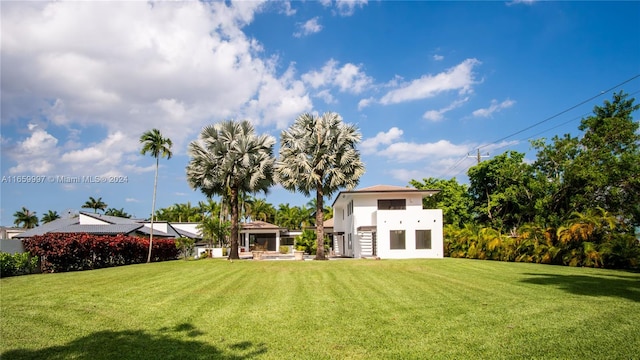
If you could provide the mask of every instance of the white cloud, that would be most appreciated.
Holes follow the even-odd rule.
[[[356,7],[361,8],[369,2],[366,0],[336,0],[335,4],[339,14],[342,16],[350,16],[354,14]]]
[[[366,139],[361,142],[360,147],[363,153],[368,154],[376,152],[379,145],[384,145],[391,144],[393,141],[398,139],[402,136],[403,132],[402,130],[396,127],[393,127],[386,132],[379,132],[375,137]]]
[[[371,97],[370,98],[362,99],[358,102],[358,110],[361,110],[367,107],[373,102],[375,101],[375,99]]]
[[[33,124],[29,124],[27,128],[31,131],[31,135],[23,141],[17,143],[15,147],[8,146],[8,156],[18,164],[16,166],[9,168],[9,173],[13,175],[28,175],[32,174],[39,175],[48,175],[51,171],[55,169],[55,162],[58,157],[59,151],[57,147],[58,139],[44,130]]]
[[[282,2],[278,2],[282,5],[282,13],[283,13],[287,16],[292,16],[296,14],[296,10],[291,8],[291,2],[289,1],[280,1]]]
[[[472,85],[476,83],[473,72],[473,68],[481,63],[475,59],[466,59],[465,61],[445,71],[435,75],[425,75],[408,83],[399,84],[399,87],[390,91],[381,98],[380,102],[385,105],[393,104],[432,97],[443,92],[456,90],[462,94],[470,92]]]
[[[319,17],[315,17],[311,19],[302,24],[299,24],[299,30],[293,34],[296,37],[301,37],[320,32],[321,31],[323,27],[319,23]]]
[[[350,63],[346,64],[338,68],[339,63],[335,59],[331,59],[325,63],[320,71],[311,71],[306,73],[301,76],[302,80],[313,88],[327,87],[330,86],[338,87],[341,92],[347,92],[356,94],[360,93],[371,86],[373,79],[361,71],[360,67]]]
[[[71,167],[98,169],[102,172],[123,171],[128,154],[137,152],[138,138],[144,131],[157,127],[174,142],[174,152],[180,153],[203,126],[224,119],[250,118],[257,125],[284,128],[301,112],[312,110],[312,103],[304,82],[295,79],[293,63],[283,74],[276,68],[277,59],[262,55],[262,45],[243,33],[243,29],[263,7],[264,1],[216,2],[8,2],[2,4],[2,95],[3,123],[17,123],[23,119],[44,119],[43,123],[75,131],[75,137],[63,140],[65,146],[58,146],[57,139],[43,130],[37,130],[28,137],[12,143],[15,149],[27,146],[36,139],[43,142],[39,148],[50,150],[33,153],[29,159],[14,154],[10,159],[17,163],[12,172],[46,172],[54,170],[48,164],[57,164],[72,171]],[[84,132],[87,128],[104,130],[105,139],[92,138],[90,145]],[[50,160],[56,150],[63,160]],[[359,88],[355,77],[349,90]],[[290,5],[284,5],[285,13],[292,14]],[[139,171],[135,164],[131,171]]]
[[[439,158],[453,156],[457,156],[465,153],[468,149],[468,145],[457,145],[452,143],[447,140],[440,140],[434,143],[423,143],[405,142],[393,143],[385,149],[378,152],[378,154],[386,157],[396,162],[415,162],[430,158]]]
[[[444,58],[444,56],[436,54],[434,56],[433,54],[433,59],[436,61],[442,61]]]
[[[463,104],[469,100],[469,97],[465,97],[465,98],[457,100],[453,102],[448,106],[437,110],[430,110],[424,113],[423,116],[424,119],[436,122],[444,119],[444,114],[454,109],[459,107]]]
[[[512,0],[514,1],[510,1],[506,2],[506,5],[509,6],[520,4],[531,5],[538,1],[536,0]]]
[[[508,99],[500,103],[497,102],[497,100],[493,99],[490,106],[487,108],[483,108],[473,111],[473,116],[478,117],[491,117],[494,113],[499,112],[503,109],[509,108],[515,104],[515,101]]]
[[[131,202],[136,203],[140,202],[140,200],[133,198],[125,198],[125,202]]]
[[[325,89],[314,95],[317,97],[321,98],[327,104],[333,104],[337,103],[337,101],[332,95],[328,89]]]

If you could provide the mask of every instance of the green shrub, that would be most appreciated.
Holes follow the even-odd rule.
[[[0,277],[4,277],[29,274],[36,272],[38,262],[37,258],[31,257],[28,252],[22,253],[11,254],[0,252]]]
[[[289,247],[285,245],[281,245],[279,248],[279,252],[282,254],[286,254],[289,253]]]

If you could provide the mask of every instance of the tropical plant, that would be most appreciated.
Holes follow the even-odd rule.
[[[48,212],[42,216],[41,220],[43,224],[46,223],[48,223],[57,219],[60,219],[60,215],[57,212],[57,211],[48,210]]]
[[[165,157],[170,160],[172,154],[171,149],[172,145],[172,141],[168,138],[163,137],[159,130],[155,128],[142,134],[139,140],[142,145],[140,153],[145,156],[148,153],[155,158],[156,162],[153,193],[152,206],[150,222],[150,233],[149,250],[147,262],[151,262],[151,253],[153,245],[153,241],[154,219],[156,198],[159,163],[159,157]]]
[[[32,212],[25,207],[22,207],[21,211],[16,211],[13,216],[14,216],[14,224],[19,227],[26,229],[30,229],[38,226],[38,219],[35,212]]]
[[[85,208],[93,209],[95,214],[96,212],[97,214],[97,210],[101,210],[104,211],[107,207],[108,205],[102,201],[102,198],[100,197],[96,199],[90,196],[88,201],[87,201],[80,207]]]
[[[314,191],[316,195],[316,228],[318,247],[315,260],[326,260],[323,246],[324,232],[323,222],[324,198],[330,196],[341,188],[353,189],[358,183],[365,170],[364,165],[356,148],[361,139],[361,135],[354,125],[345,124],[339,114],[333,112],[329,112],[319,116],[306,113],[299,116],[291,127],[281,133],[279,158],[276,167],[276,177],[285,189],[292,191],[298,191],[308,196]]]
[[[127,218],[131,218],[131,215],[125,212],[123,208],[119,209],[114,208],[110,208],[105,211],[105,215],[113,216],[118,217]]]
[[[273,169],[275,161],[273,154],[274,139],[267,135],[257,135],[253,126],[247,121],[238,122],[232,121],[225,121],[204,128],[201,133],[199,139],[190,143],[188,147],[188,153],[191,159],[186,168],[188,184],[195,189],[199,189],[209,198],[215,195],[220,195],[231,207],[231,251],[228,258],[238,259],[239,217],[239,198],[242,193],[256,193],[262,191],[266,193],[273,182]]]
[[[231,225],[229,221],[222,221],[218,218],[213,217],[209,217],[204,219],[196,226],[201,232],[203,239],[209,243],[209,247],[213,247],[214,242],[217,242],[219,246],[226,244],[226,240],[230,233]]]
[[[194,239],[189,238],[185,237],[179,237],[174,239],[177,248],[183,256],[184,261],[185,260],[192,255],[193,255],[194,243],[195,243]]]

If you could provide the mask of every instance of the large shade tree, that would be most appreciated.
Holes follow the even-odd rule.
[[[276,177],[283,187],[291,191],[298,191],[308,196],[314,191],[316,195],[316,230],[318,247],[315,259],[320,260],[325,260],[323,219],[324,197],[330,196],[341,188],[353,189],[359,182],[359,178],[364,174],[365,169],[356,146],[361,141],[361,135],[355,126],[344,123],[342,118],[338,113],[328,112],[320,116],[307,113],[300,115],[291,127],[281,133],[279,158],[276,167]]]
[[[26,229],[30,229],[36,227],[38,224],[38,219],[35,212],[32,212],[25,207],[22,207],[21,211],[16,211],[13,216],[14,216],[14,224],[19,227]]]
[[[154,221],[156,198],[159,163],[159,158],[164,157],[170,159],[172,155],[171,149],[172,145],[172,141],[168,138],[163,137],[160,131],[155,128],[142,134],[139,141],[143,145],[140,152],[143,156],[148,153],[155,158],[156,162],[152,204],[152,208],[150,222],[150,237],[148,257],[147,262],[151,262],[151,255],[153,239]]]
[[[273,155],[274,138],[267,135],[258,135],[250,121],[225,121],[204,128],[201,132],[199,139],[190,143],[188,147],[188,153],[191,159],[186,168],[187,179],[190,186],[195,189],[200,189],[209,199],[215,195],[222,196],[226,203],[230,204],[231,212],[231,250],[229,254],[229,259],[238,259],[239,213],[239,196],[243,193],[267,192],[274,182],[273,175],[275,159]]]
[[[95,198],[90,196],[88,201],[87,201],[80,207],[85,208],[93,209],[95,214],[96,212],[97,214],[97,210],[102,210],[104,211],[107,207],[108,205],[102,201],[102,198],[100,197],[96,199]]]

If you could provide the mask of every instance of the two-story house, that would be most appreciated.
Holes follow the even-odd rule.
[[[443,258],[443,217],[441,209],[423,209],[423,198],[438,193],[440,190],[421,190],[396,186],[379,185],[357,190],[340,192],[333,204],[334,215],[333,248],[336,255],[355,258],[374,257],[394,259],[403,258]]]

